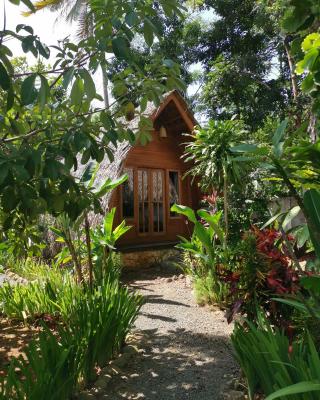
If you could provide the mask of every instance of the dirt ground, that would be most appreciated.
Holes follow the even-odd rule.
[[[0,318],[0,375],[4,375],[4,370],[10,363],[11,357],[17,357],[21,354],[23,354],[23,349],[30,340],[34,338],[39,328],[31,326],[27,326],[20,322],[10,321],[4,318]]]

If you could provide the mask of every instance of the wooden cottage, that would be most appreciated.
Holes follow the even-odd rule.
[[[145,113],[153,122],[152,140],[145,146],[140,145],[130,146],[128,144],[120,146],[116,151],[114,163],[109,167],[108,176],[112,176],[112,171],[128,174],[128,180],[114,191],[108,205],[117,208],[116,220],[118,224],[124,219],[128,225],[132,226],[131,230],[125,234],[117,246],[122,250],[156,248],[173,244],[178,242],[178,235],[188,236],[189,228],[184,218],[170,211],[171,206],[176,203],[198,208],[199,204],[200,194],[196,185],[191,183],[191,177],[183,178],[188,166],[181,158],[184,150],[184,143],[188,140],[182,133],[190,133],[197,123],[185,100],[176,90],[166,95],[161,105],[157,108],[149,104]]]

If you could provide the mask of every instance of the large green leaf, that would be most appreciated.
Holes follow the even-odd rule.
[[[270,225],[285,214],[286,213],[280,212],[278,213],[277,213],[270,218],[261,228],[261,230],[265,229],[266,227]]]
[[[283,120],[277,128],[274,134],[272,139],[273,147],[273,151],[274,155],[278,158],[281,156],[283,149],[284,136],[288,122],[287,118],[286,120]]]
[[[157,31],[157,29],[150,19],[149,18],[145,18],[144,23],[144,29],[143,27],[144,37],[146,42],[149,47],[151,47],[153,43],[154,39],[154,35]]]
[[[310,276],[302,277],[300,281],[303,287],[310,290],[311,291],[317,293],[317,295],[320,295],[320,276],[316,276]]]
[[[74,67],[70,67],[64,72],[63,77],[63,86],[66,90],[72,80],[74,75]]]
[[[286,229],[287,225],[291,223],[292,220],[296,217],[297,217],[300,212],[301,211],[299,206],[295,206],[290,210],[289,211],[286,215],[284,220],[282,224],[283,228]]]
[[[225,235],[223,231],[219,226],[219,223],[223,212],[219,212],[214,214],[213,215],[206,211],[207,210],[197,210],[197,214],[210,225],[214,232],[218,237],[221,243],[223,243],[225,239]]]
[[[80,182],[87,183],[85,182],[90,182],[96,171],[97,169],[97,165],[99,164],[92,162],[90,162],[86,167],[80,179]]]
[[[317,189],[312,189],[307,191],[304,195],[304,205],[308,214],[309,219],[307,220],[308,224],[310,235],[311,240],[313,244],[317,256],[320,260],[320,193]]]
[[[315,382],[303,381],[305,382],[300,382],[281,389],[270,395],[265,399],[268,400],[272,400],[295,394],[306,393],[315,391],[319,391],[320,393],[320,381],[319,383]]]
[[[0,85],[3,90],[8,90],[10,87],[11,82],[8,74],[6,69],[2,63],[0,61]]]
[[[256,145],[254,144],[250,144],[244,143],[239,145],[231,147],[230,149],[232,152],[239,153],[237,152],[244,153],[254,153],[260,148]]]
[[[85,69],[81,69],[80,72],[81,77],[83,78],[84,84],[84,90],[86,94],[88,99],[91,100],[95,97],[96,93],[96,89],[95,84],[91,76],[87,70]]]
[[[46,104],[50,94],[50,88],[47,79],[42,75],[40,75],[41,85],[39,93],[39,98],[40,108],[43,109],[45,105]]]
[[[115,38],[112,41],[112,45],[113,51],[116,57],[120,59],[123,59],[128,60],[130,56],[130,51],[129,44],[128,40],[123,37],[120,36]]]
[[[193,210],[190,208],[186,206],[175,204],[171,207],[170,211],[186,216],[191,222],[196,223],[197,221],[196,216]]]
[[[72,88],[70,97],[71,99],[71,103],[76,106],[80,106],[82,102],[84,91],[84,84],[81,78],[78,76],[74,82]]]
[[[102,197],[126,181],[127,179],[128,178],[126,174],[115,180],[107,179],[100,187],[97,191],[96,194],[98,197]]]
[[[28,76],[23,82],[21,86],[21,100],[23,105],[27,105],[31,104],[36,100],[38,93],[35,87],[35,82],[37,75],[35,74],[31,74],[33,75]]]
[[[103,223],[105,239],[109,239],[112,233],[113,224],[116,210],[116,208],[112,208],[112,210],[106,214],[106,215],[104,219],[104,223]]]
[[[302,224],[295,230],[294,235],[295,238],[297,243],[297,247],[300,248],[304,246],[306,242],[310,239],[310,235],[308,225],[306,224]]]
[[[0,185],[4,182],[5,178],[6,178],[9,171],[9,166],[6,164],[1,164],[0,169]]]

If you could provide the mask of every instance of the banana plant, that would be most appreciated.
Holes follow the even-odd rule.
[[[122,221],[117,227],[113,228],[116,209],[115,207],[109,212],[107,213],[101,226],[95,228],[90,230],[90,235],[92,243],[92,258],[95,264],[95,270],[96,280],[100,281],[105,278],[107,274],[112,273],[111,269],[113,266],[113,260],[112,258],[116,243],[131,227],[126,225],[125,221]]]
[[[225,242],[225,232],[219,227],[222,215],[222,211],[212,214],[203,209],[197,211],[197,215],[192,209],[186,206],[174,204],[171,208],[171,211],[185,216],[193,225],[193,232],[190,239],[179,237],[181,239],[181,243],[177,245],[178,248],[189,251],[205,261],[208,265],[213,265],[216,258],[215,246],[219,244],[224,246]],[[200,219],[205,222],[203,224]]]

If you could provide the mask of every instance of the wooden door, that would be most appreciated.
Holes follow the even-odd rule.
[[[160,235],[165,233],[165,197],[165,175],[163,170],[157,169],[138,169],[138,234],[143,236],[152,235]]]

